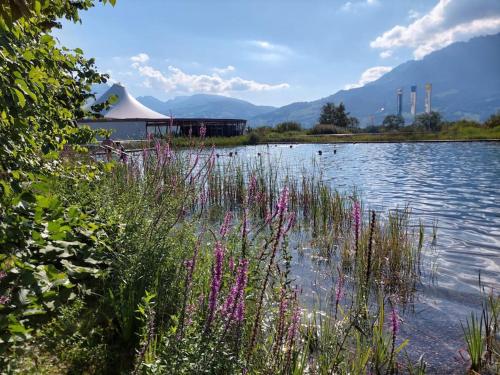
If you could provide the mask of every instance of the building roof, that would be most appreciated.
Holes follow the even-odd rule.
[[[152,110],[139,102],[130,94],[124,86],[115,83],[102,95],[92,104],[100,104],[108,100],[110,96],[115,95],[117,96],[117,101],[111,105],[109,109],[103,111],[99,113],[104,116],[104,119],[112,120],[125,119],[131,120],[132,119],[142,120],[159,119],[168,119],[169,117]]]

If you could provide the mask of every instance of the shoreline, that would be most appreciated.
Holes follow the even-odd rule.
[[[231,138],[222,139],[220,138],[207,138],[206,143],[207,147],[214,146],[220,148],[228,148],[232,147],[280,144],[280,145],[287,144],[354,144],[361,143],[365,144],[392,143],[476,143],[500,143],[500,138],[487,138],[483,139],[479,138],[467,139],[382,139],[370,139],[372,140],[362,139],[358,140],[354,139],[347,139],[344,137],[340,139],[326,139],[321,139],[308,140],[300,139],[276,140],[271,139],[253,144],[240,140],[233,140],[237,142],[231,142]],[[119,140],[128,151],[132,151],[142,150],[149,140],[146,139],[142,140]],[[182,138],[176,140],[174,137],[173,145],[177,147],[186,148],[190,147],[186,139]],[[98,147],[98,144],[85,145],[90,148],[94,147]]]

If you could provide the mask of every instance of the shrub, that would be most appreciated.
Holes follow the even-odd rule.
[[[260,141],[260,136],[255,132],[251,132],[248,136],[248,141],[246,142],[250,145],[255,145],[259,143]]]
[[[289,122],[284,122],[280,123],[275,127],[275,131],[282,133],[292,131],[301,131],[302,127],[300,123],[291,121],[287,121]]]
[[[487,128],[492,128],[499,127],[500,125],[500,112],[498,113],[490,116],[489,119],[484,122],[484,126]]]

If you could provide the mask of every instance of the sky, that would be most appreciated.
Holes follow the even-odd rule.
[[[99,71],[109,73],[111,82],[121,82],[135,96],[151,95],[163,100],[200,93],[224,95],[249,101],[255,104],[280,106],[299,101],[310,101],[331,95],[340,90],[361,86],[376,79],[396,66],[408,60],[419,59],[456,41],[465,41],[475,36],[500,33],[500,0],[205,0],[117,0],[115,7],[98,3],[93,9],[82,13],[82,24],[63,23],[63,28],[54,32],[61,44],[71,48],[82,47],[87,57],[95,57]]]

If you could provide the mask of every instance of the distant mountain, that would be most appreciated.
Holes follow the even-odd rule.
[[[152,96],[146,96],[138,97],[137,100],[146,106],[158,112],[168,115],[171,113],[176,117],[196,117],[219,118],[240,118],[247,119],[267,113],[276,109],[276,107],[266,106],[258,106],[242,100],[218,95],[197,94],[190,96],[181,96],[164,102]]]
[[[445,119],[452,120],[463,118],[483,120],[500,109],[500,34],[471,39],[467,42],[458,42],[428,55],[421,60],[403,63],[377,80],[362,87],[349,90],[342,90],[331,96],[314,101],[293,103],[250,119],[251,125],[273,125],[283,121],[290,120],[301,122],[304,126],[311,126],[316,123],[323,105],[327,102],[344,103],[351,114],[359,118],[362,124],[370,124],[372,115],[376,124],[380,124],[385,116],[396,112],[396,90],[402,87],[404,91],[403,101],[404,115],[410,122],[410,87],[417,84],[417,112],[423,112],[425,84],[432,83],[432,108],[442,114]]]

